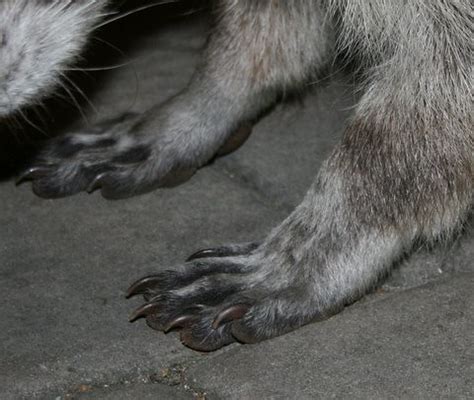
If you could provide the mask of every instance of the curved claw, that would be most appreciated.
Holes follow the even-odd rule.
[[[162,177],[158,186],[158,187],[163,188],[171,188],[179,185],[185,182],[191,178],[196,172],[198,168],[183,168],[170,171],[168,174]]]
[[[167,333],[171,330],[177,328],[183,328],[189,326],[195,319],[195,317],[191,315],[182,315],[178,317],[169,322],[163,329],[163,332]]]
[[[138,308],[130,315],[129,320],[131,322],[133,322],[142,317],[145,317],[151,314],[155,314],[159,311],[160,307],[158,303],[151,302],[145,304]]]
[[[186,263],[187,262],[197,259],[203,258],[220,257],[220,258],[224,257],[244,255],[249,253],[255,250],[260,246],[260,242],[249,242],[238,246],[222,246],[214,248],[209,248],[198,251],[194,253],[186,259]]]
[[[238,305],[233,305],[223,310],[217,315],[212,324],[212,329],[216,330],[224,323],[234,320],[240,319],[247,313],[251,306],[247,304],[236,304]]]
[[[160,281],[160,277],[155,275],[151,275],[140,279],[132,284],[127,291],[126,299],[136,295],[146,293],[147,290],[152,287]]]
[[[243,143],[247,140],[250,135],[252,131],[252,125],[248,124],[244,124],[238,128],[226,141],[220,148],[217,152],[216,156],[219,157],[224,156],[228,154],[233,152],[243,145]]]
[[[91,193],[101,188],[102,188],[103,182],[105,178],[106,174],[107,173],[100,173],[95,177],[89,185],[86,190],[89,193]]]
[[[20,174],[16,180],[16,185],[19,185],[24,182],[29,180],[33,180],[44,176],[48,173],[50,172],[50,168],[45,166],[35,166],[27,169]]]
[[[193,260],[202,258],[219,257],[224,257],[231,254],[226,247],[219,247],[217,248],[213,248],[203,249],[196,252],[189,256],[186,260],[186,262],[188,262]]]

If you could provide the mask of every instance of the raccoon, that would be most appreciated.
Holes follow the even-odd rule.
[[[104,197],[117,199],[136,195],[187,178],[221,152],[232,150],[248,136],[248,126],[283,93],[298,89],[326,69],[338,54],[356,66],[362,94],[340,143],[324,163],[300,205],[260,242],[235,244],[199,251],[174,269],[140,279],[129,288],[128,296],[143,294],[146,302],[132,314],[131,321],[144,316],[150,326],[163,332],[179,328],[183,344],[198,350],[211,351],[233,342],[254,343],[283,334],[309,323],[327,318],[363,296],[417,240],[432,242],[448,238],[459,228],[472,206],[474,171],[473,99],[473,2],[457,0],[418,0],[398,2],[383,0],[217,0],[212,3],[215,22],[200,63],[190,83],[176,96],[134,118],[126,127],[99,134],[74,133],[52,140],[20,178],[30,180],[36,195],[51,198],[99,189]],[[73,61],[108,1],[47,1],[6,0],[0,4],[2,69],[0,75],[4,95],[0,94],[0,112],[7,113],[50,90],[64,65]],[[35,19],[38,31],[30,24]]]

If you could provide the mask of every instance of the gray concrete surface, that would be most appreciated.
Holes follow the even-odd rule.
[[[116,202],[104,201],[98,193],[52,201],[35,198],[27,184],[16,188],[10,178],[0,183],[0,290],[2,294],[0,329],[0,399],[285,399],[289,398],[394,399],[473,398],[474,357],[473,353],[474,281],[474,233],[471,226],[452,244],[437,249],[421,249],[401,262],[381,289],[327,321],[311,325],[282,337],[254,346],[233,345],[212,354],[200,354],[183,347],[174,333],[166,335],[148,329],[142,321],[130,325],[126,318],[140,300],[125,300],[124,291],[133,279],[178,263],[197,248],[260,238],[298,203],[321,163],[337,141],[354,100],[348,81],[338,75],[312,87],[311,93],[301,101],[290,100],[259,121],[249,141],[235,153],[198,172],[192,180],[182,186]],[[126,58],[135,61],[127,66],[94,75],[94,88],[87,92],[97,111],[85,110],[90,124],[125,111],[140,111],[180,90],[190,77],[208,26],[202,20],[167,18],[154,14],[145,22],[135,16],[102,33],[107,38],[122,36],[113,44],[125,49]],[[88,124],[76,115],[71,126]],[[120,62],[117,56],[108,62]]]

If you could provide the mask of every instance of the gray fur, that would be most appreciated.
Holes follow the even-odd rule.
[[[44,0],[1,0],[0,5],[0,117],[15,113],[23,107],[40,101],[42,97],[54,89],[62,78],[65,68],[76,59],[87,41],[88,35],[94,26],[100,19],[107,1],[103,0],[52,1]]]
[[[180,315],[183,343],[197,349],[212,350],[233,341],[254,342],[282,334],[309,322],[327,317],[366,293],[387,272],[394,261],[420,239],[431,241],[450,236],[461,224],[473,202],[474,156],[472,85],[473,79],[473,2],[453,0],[416,0],[399,3],[389,0],[220,0],[215,3],[216,23],[201,64],[187,88],[174,98],[115,129],[115,125],[102,136],[69,135],[49,145],[32,171],[34,192],[49,198],[100,186],[106,197],[124,197],[155,188],[173,171],[192,170],[206,164],[239,126],[253,120],[276,101],[282,92],[296,90],[340,55],[358,64],[364,93],[341,142],[321,170],[301,205],[257,247],[233,245],[206,258],[198,258],[133,287],[132,294],[143,292],[154,310],[146,313],[148,323],[159,330],[171,326]],[[229,309],[221,326],[210,327],[216,316]],[[198,274],[192,264],[199,264]]]

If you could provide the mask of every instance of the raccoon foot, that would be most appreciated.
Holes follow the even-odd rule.
[[[128,291],[128,297],[142,294],[146,302],[130,316],[131,321],[144,317],[150,327],[165,332],[179,329],[181,342],[190,348],[201,351],[212,351],[236,341],[244,343],[255,343],[293,330],[308,322],[329,316],[315,308],[313,289],[310,283],[291,278],[284,270],[285,266],[278,267],[279,262],[274,255],[265,254],[262,246],[252,243],[205,250],[196,253],[178,268],[142,278],[133,284]]]
[[[178,185],[189,179],[197,169],[214,157],[226,154],[238,148],[247,138],[251,130],[250,126],[244,125],[232,135],[215,151],[202,150],[207,154],[203,157],[193,149],[192,138],[185,144],[180,143],[180,139],[174,140],[165,138],[148,131],[142,132],[140,115],[129,114],[119,120],[108,121],[87,132],[77,132],[53,139],[47,145],[33,164],[18,177],[17,184],[31,179],[33,192],[42,198],[57,198],[72,195],[82,191],[92,192],[99,189],[105,198],[112,199],[126,198],[162,187],[170,187]],[[188,152],[181,151],[180,147],[189,146]],[[196,147],[205,147],[197,142]]]

